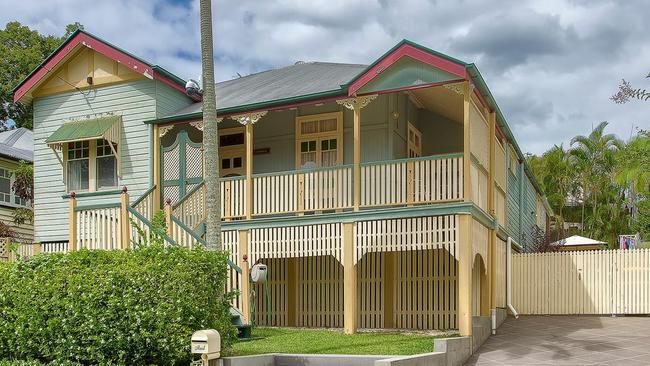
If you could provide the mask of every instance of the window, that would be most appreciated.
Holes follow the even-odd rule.
[[[96,157],[96,175],[97,189],[100,189],[110,187],[115,187],[118,185],[117,178],[117,161],[112,149],[107,140],[97,140]]]
[[[13,172],[9,170],[4,168],[0,168],[0,204],[12,206],[23,206],[28,207],[28,202],[25,200],[15,195],[12,188],[14,181]]]
[[[89,191],[118,187],[118,163],[113,149],[117,149],[116,145],[111,146],[107,140],[103,139],[87,140],[67,143],[66,162],[66,176],[67,188],[69,192]]]
[[[220,167],[220,175],[223,177],[236,176],[245,175],[245,161],[246,145],[244,127],[236,127],[219,130],[219,154],[221,162]]]
[[[90,149],[89,147],[90,141],[78,141],[74,142],[68,143],[67,162],[67,173],[68,191],[85,191],[89,190],[89,174],[90,170],[89,161],[90,163],[89,155]]]
[[[422,140],[422,135],[420,131],[413,125],[409,121],[408,126],[408,157],[411,158],[418,157],[422,156],[422,146],[421,148]]]
[[[0,202],[6,203],[10,203],[12,194],[11,187],[11,174],[8,170],[4,169],[0,169]]]
[[[342,122],[342,113],[341,112],[330,113],[306,116],[301,116],[296,118],[296,168],[308,168],[333,166],[341,164],[343,155],[342,148],[343,135]]]

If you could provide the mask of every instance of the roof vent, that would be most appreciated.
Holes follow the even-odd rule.
[[[293,64],[296,65],[301,65],[307,63],[304,61],[300,60],[298,61],[297,61]]]

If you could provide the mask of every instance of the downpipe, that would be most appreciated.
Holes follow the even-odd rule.
[[[519,244],[510,237],[508,237],[507,242],[507,259],[506,257],[507,262],[506,287],[507,287],[506,300],[507,306],[508,308],[516,319],[520,316],[512,304],[512,244],[519,246]],[[496,314],[494,314],[494,318],[496,318]],[[496,322],[496,319],[493,321]]]

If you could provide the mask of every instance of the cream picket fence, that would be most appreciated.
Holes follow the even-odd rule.
[[[636,249],[634,250],[613,250],[515,254],[513,258],[513,306],[521,314],[650,314],[650,249]]]

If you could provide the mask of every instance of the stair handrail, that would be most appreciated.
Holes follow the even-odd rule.
[[[170,219],[183,230],[189,234],[190,236],[200,244],[205,247],[208,246],[204,239],[199,236],[195,232],[182,222],[182,221],[172,214]],[[230,259],[227,259],[228,265],[238,273],[241,275],[242,269]]]
[[[153,230],[153,227],[151,222],[133,207],[131,206],[127,206],[127,208],[128,212],[132,214],[145,225],[151,230]],[[177,246],[178,244],[170,237],[165,233],[163,233],[163,237],[165,241],[171,245]]]
[[[129,205],[134,208],[140,203],[151,193],[157,188],[156,184],[153,184],[152,186],[139,197],[134,201]]]
[[[177,202],[172,206],[173,211],[174,210],[184,203],[190,197],[198,190],[204,185],[205,181],[201,180],[196,186],[189,191]]]

